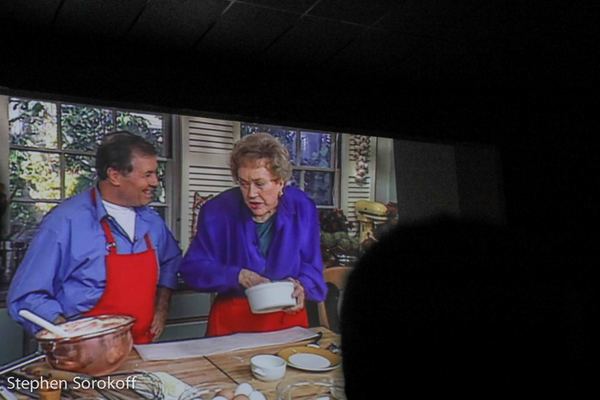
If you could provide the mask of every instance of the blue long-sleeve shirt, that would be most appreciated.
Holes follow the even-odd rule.
[[[157,253],[159,268],[159,286],[175,289],[177,284],[177,274],[181,258],[181,250],[161,217],[154,211],[147,207],[135,208],[136,218],[134,241],[132,241],[114,219],[108,215],[103,205],[99,191],[96,191],[96,206],[92,202],[90,189],[65,201],[53,209],[43,220],[36,235],[30,244],[28,251],[16,272],[9,289],[7,300],[9,314],[29,332],[34,333],[40,328],[24,320],[18,314],[19,309],[27,309],[50,321],[54,320],[60,315],[70,318],[75,317],[93,308],[102,296],[106,283],[105,257],[108,253],[105,235],[100,223],[103,218],[107,217],[120,254],[140,253],[147,249],[144,237],[148,232]]]
[[[240,189],[234,188],[226,191],[207,202],[201,209],[198,221],[197,233],[182,261],[180,273],[188,285],[200,291],[215,292],[230,295],[244,296],[243,288],[238,281],[239,272],[244,267],[272,280],[281,280],[291,277],[299,280],[305,289],[306,299],[314,301],[323,301],[328,291],[323,276],[323,266],[320,248],[320,234],[317,210],[312,200],[302,191],[294,187],[287,187],[279,201],[271,242],[266,257],[261,254],[258,236],[251,212],[244,203]]]

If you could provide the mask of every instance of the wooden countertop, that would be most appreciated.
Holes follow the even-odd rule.
[[[239,351],[207,356],[206,358],[227,375],[232,380],[237,384],[248,382],[255,388],[261,391],[269,399],[276,399],[276,386],[281,381],[266,382],[256,379],[252,374],[250,368],[250,358],[258,354],[275,354],[283,348],[310,343],[311,340],[292,344],[278,345]],[[343,376],[341,367],[327,372],[312,373],[295,369],[288,366],[284,378],[285,379],[308,374],[318,376],[325,376],[343,379]],[[326,328],[313,328],[313,330],[322,332],[323,334],[320,344],[321,348],[326,348],[330,343],[335,342],[338,346],[340,343],[340,337]]]
[[[114,373],[121,373],[131,371],[165,372],[174,376],[184,382],[192,386],[200,385],[209,389],[235,388],[236,384],[231,378],[217,368],[206,357],[192,358],[180,360],[150,361],[143,361],[134,350],[124,364]]]
[[[123,365],[114,374],[132,373],[136,371],[165,372],[192,386],[200,386],[214,391],[218,389],[234,389],[241,383],[246,382],[251,384],[255,389],[259,390],[270,400],[276,400],[276,386],[281,381],[266,382],[255,379],[250,370],[250,358],[257,354],[275,354],[282,349],[294,346],[299,346],[312,342],[309,340],[301,342],[243,350],[208,356],[178,360],[154,361],[143,361],[134,349]],[[314,373],[297,370],[288,366],[283,380],[306,374],[316,377],[332,377],[343,379],[341,367],[331,371]],[[319,327],[311,330],[324,333],[319,344],[325,349],[332,341],[340,345],[340,336],[325,328]]]

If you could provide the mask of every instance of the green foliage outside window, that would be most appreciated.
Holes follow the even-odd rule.
[[[114,130],[113,113],[109,110],[91,107],[74,105],[61,105],[61,130],[63,145],[63,149],[79,150],[83,151],[94,152],[105,135]]]
[[[57,148],[57,136],[56,131],[57,109],[55,104],[51,103],[34,100],[19,100],[11,99],[9,106],[10,144],[15,145],[48,148]]]
[[[93,185],[96,177],[94,156],[97,148],[105,135],[116,130],[126,130],[144,137],[154,144],[160,156],[165,156],[165,132],[162,115],[149,114],[74,104],[60,104],[38,100],[11,98],[9,104],[10,156],[10,192],[12,199],[10,209],[11,235],[14,239],[27,241],[45,213],[61,201],[82,191]],[[157,193],[156,203],[165,205],[166,201],[166,190],[162,181]],[[159,175],[164,176],[165,162],[159,162]]]

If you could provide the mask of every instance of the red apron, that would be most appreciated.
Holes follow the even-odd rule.
[[[154,315],[154,306],[158,276],[158,266],[156,253],[148,234],[144,237],[147,247],[145,252],[130,254],[117,254],[116,242],[112,234],[108,221],[104,218],[101,222],[106,237],[109,253],[105,258],[106,270],[106,285],[104,292],[99,301],[92,309],[83,315],[92,316],[107,314],[127,315],[135,318],[135,322],[132,328],[133,339],[136,344],[150,343],[153,338],[150,329]],[[93,205],[96,204],[95,188],[92,192]]]
[[[252,314],[247,298],[243,297],[237,297],[217,296],[211,308],[208,321],[207,336],[220,336],[243,332],[262,332],[279,330],[295,326],[308,327],[308,320],[305,308],[298,312],[293,314],[288,314],[282,311],[262,314]]]

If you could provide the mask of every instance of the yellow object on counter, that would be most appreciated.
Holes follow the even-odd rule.
[[[39,396],[40,400],[60,400],[61,398],[61,391],[60,387],[56,389],[44,388],[40,388],[38,391]]]

